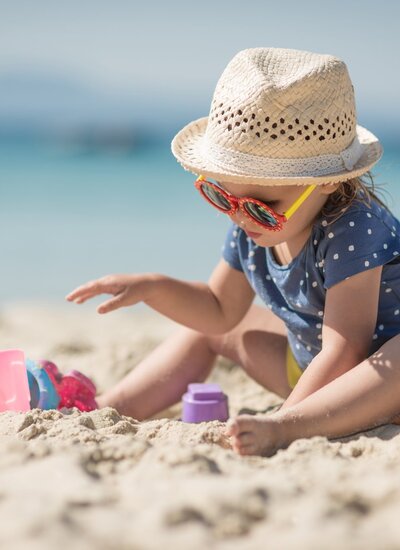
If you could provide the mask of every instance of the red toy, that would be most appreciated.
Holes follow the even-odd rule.
[[[55,364],[46,360],[38,360],[38,365],[45,370],[54,386],[60,398],[60,401],[57,408],[60,409],[64,407],[69,408],[75,407],[82,411],[88,412],[99,408],[95,399],[96,392],[96,388],[92,381],[83,374],[76,370],[72,370],[64,375],[60,372]]]

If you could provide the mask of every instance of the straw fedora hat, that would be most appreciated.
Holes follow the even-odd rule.
[[[267,185],[323,184],[344,181],[365,174],[382,156],[382,148],[377,138],[370,132],[357,124],[353,87],[345,63],[334,56],[295,50],[272,48],[251,48],[239,52],[226,67],[216,86],[209,115],[188,124],[174,138],[171,145],[173,154],[186,170],[222,181]]]

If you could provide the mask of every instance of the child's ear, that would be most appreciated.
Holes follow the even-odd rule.
[[[341,183],[339,182],[336,183],[321,185],[320,190],[321,194],[325,194],[327,195],[331,194],[337,190]]]

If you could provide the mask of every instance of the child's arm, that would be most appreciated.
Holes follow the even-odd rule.
[[[244,316],[253,301],[254,293],[243,273],[230,267],[225,261],[221,260],[212,274],[208,283],[182,281],[158,274],[110,275],[88,283],[76,289],[68,295],[66,299],[79,304],[100,294],[111,294],[115,296],[98,306],[98,313],[107,313],[116,309],[144,302],[155,310],[175,321],[185,326],[207,334],[224,333],[234,327]]]
[[[381,278],[382,266],[352,276],[327,290],[322,333],[322,350],[312,361],[283,405],[282,409],[294,405],[358,364],[368,356],[376,323]]]

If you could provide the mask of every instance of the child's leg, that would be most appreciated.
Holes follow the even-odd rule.
[[[141,420],[148,418],[179,401],[190,382],[202,382],[209,375],[216,355],[210,350],[205,337],[194,331],[182,328],[159,345],[128,374],[113,387],[108,390],[96,399],[100,407],[110,406],[115,408],[122,414]]]
[[[253,305],[242,321],[231,331],[223,335],[207,336],[188,329],[181,329],[161,344],[123,379],[112,388],[97,398],[100,407],[113,406],[121,413],[141,420],[149,417],[178,402],[187,388],[188,383],[204,381],[210,373],[217,355],[222,355],[243,366],[250,376],[265,387],[286,398],[290,391],[286,376],[286,351],[287,341],[283,323],[267,309]]]
[[[227,433],[232,436],[233,447],[241,454],[259,454],[270,455],[278,449],[285,447],[297,438],[317,436],[339,437],[388,422],[400,411],[400,334],[387,342],[375,354],[294,406],[265,417],[240,416],[229,422]]]

